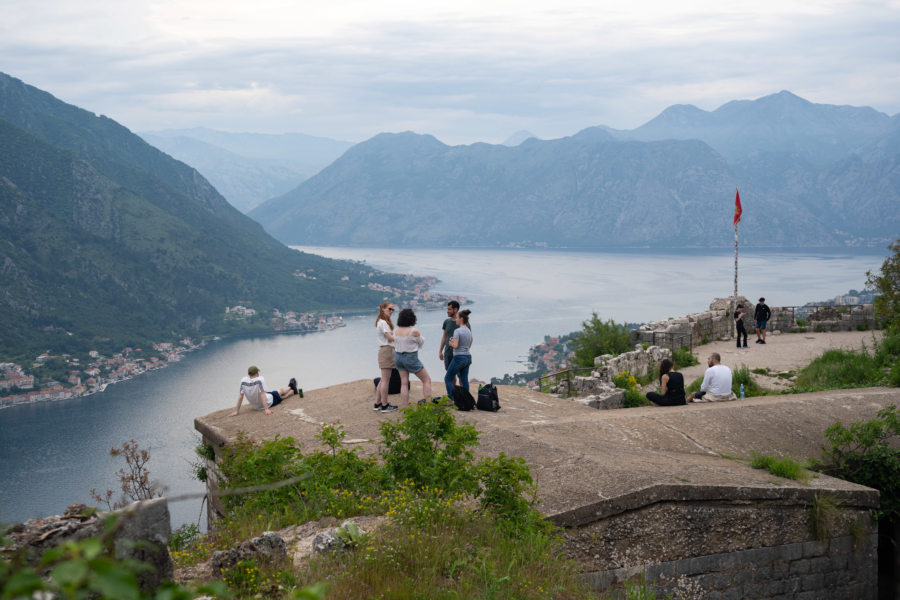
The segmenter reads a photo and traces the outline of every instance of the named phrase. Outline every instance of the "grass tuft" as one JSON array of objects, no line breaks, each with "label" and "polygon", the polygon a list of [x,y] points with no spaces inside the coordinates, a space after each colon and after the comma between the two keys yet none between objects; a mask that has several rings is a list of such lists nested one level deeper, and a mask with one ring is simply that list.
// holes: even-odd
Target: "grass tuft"
[{"label": "grass tuft", "polygon": [[750,466],[757,469],[763,469],[776,476],[798,481],[802,483],[807,483],[809,478],[808,473],[800,463],[790,458],[786,457],[781,458],[769,455],[759,455],[753,452]]}]

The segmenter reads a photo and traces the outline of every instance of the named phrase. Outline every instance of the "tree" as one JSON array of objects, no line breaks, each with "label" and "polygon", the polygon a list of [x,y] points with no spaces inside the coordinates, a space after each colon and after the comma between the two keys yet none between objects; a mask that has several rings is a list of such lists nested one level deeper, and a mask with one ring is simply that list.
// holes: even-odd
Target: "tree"
[{"label": "tree", "polygon": [[90,490],[91,495],[94,500],[105,503],[110,511],[122,508],[135,501],[147,500],[158,497],[162,497],[166,488],[159,482],[150,480],[150,471],[146,468],[150,458],[149,449],[141,449],[136,441],[132,439],[128,442],[124,442],[120,448],[114,448],[110,449],[110,455],[115,457],[121,456],[125,459],[127,469],[120,469],[117,474],[122,492],[122,496],[117,501],[113,500],[114,492],[108,488],[103,495],[97,493],[95,488]]},{"label": "tree", "polygon": [[875,288],[879,293],[874,302],[875,314],[884,319],[884,324],[887,329],[897,332],[900,328],[900,239],[887,247],[893,253],[884,262],[881,268],[880,273],[876,274],[871,271],[867,271],[867,285]]},{"label": "tree", "polygon": [[617,324],[610,319],[602,322],[595,311],[590,320],[583,322],[583,331],[574,339],[575,363],[583,367],[592,367],[594,363],[594,358],[604,354],[611,354],[616,355],[631,349],[631,335],[625,325]]}]

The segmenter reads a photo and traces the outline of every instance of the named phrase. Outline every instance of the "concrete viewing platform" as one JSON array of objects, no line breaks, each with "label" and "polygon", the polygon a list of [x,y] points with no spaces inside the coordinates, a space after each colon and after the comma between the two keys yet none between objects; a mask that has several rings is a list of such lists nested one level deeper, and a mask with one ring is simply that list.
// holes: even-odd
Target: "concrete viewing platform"
[{"label": "concrete viewing platform", "polygon": [[[736,402],[599,411],[565,399],[514,386],[499,386],[500,412],[458,412],[456,418],[474,423],[481,434],[477,455],[495,456],[501,453],[526,459],[538,486],[541,512],[561,524],[572,526],[612,511],[662,495],[715,497],[717,488],[740,489],[742,494],[764,498],[769,490],[794,489],[798,495],[810,495],[823,488],[858,495],[865,505],[876,506],[878,496],[869,489],[825,476],[812,477],[807,484],[779,478],[734,459],[749,459],[752,453],[788,456],[801,461],[821,455],[825,429],[833,423],[873,418],[881,407],[900,403],[900,388],[871,388],[761,397]],[[344,426],[346,445],[360,447],[364,453],[378,453],[381,420],[400,418],[400,412],[383,414],[372,411],[373,383],[363,380],[306,392],[305,398],[290,397],[269,415],[245,409],[237,417],[227,418],[232,407],[195,419],[195,428],[214,446],[226,445],[242,433],[254,440],[293,436],[309,452],[321,447],[316,437],[323,423]],[[421,398],[421,390],[414,383],[411,398]]]},{"label": "concrete viewing platform", "polygon": [[[697,597],[784,598],[876,598],[879,582],[877,528],[871,519],[879,501],[876,490],[812,472],[806,482],[784,479],[748,466],[752,453],[790,457],[800,462],[820,457],[829,425],[872,419],[881,408],[900,404],[900,388],[879,387],[757,397],[741,401],[668,407],[598,410],[571,400],[513,386],[499,386],[500,412],[455,412],[457,420],[472,422],[481,434],[476,456],[519,456],[527,461],[538,489],[538,510],[564,529],[564,550],[598,591],[642,578],[659,585],[662,594],[675,593],[686,580],[705,592]],[[369,379],[306,392],[306,398],[290,397],[269,416],[245,409],[238,417],[227,418],[232,407],[195,419],[195,428],[217,449],[243,435],[256,440],[293,436],[308,453],[322,447],[316,437],[324,423],[344,426],[345,444],[368,454],[379,454],[381,421],[401,418],[401,413],[373,413],[374,387]],[[860,348],[860,332],[846,332],[839,336],[772,336],[770,344],[747,350],[728,349],[725,341],[694,349],[698,356],[720,350],[725,364],[789,371],[808,363],[804,356],[831,347]],[[418,382],[412,383],[412,402],[423,396]],[[692,368],[699,377],[705,365]],[[687,382],[695,375],[685,368]]]}]

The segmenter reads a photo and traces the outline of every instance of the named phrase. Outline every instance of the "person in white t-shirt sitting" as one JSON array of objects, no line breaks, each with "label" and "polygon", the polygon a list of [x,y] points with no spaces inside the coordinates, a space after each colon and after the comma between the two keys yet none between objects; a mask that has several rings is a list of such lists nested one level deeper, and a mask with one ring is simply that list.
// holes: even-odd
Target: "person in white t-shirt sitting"
[{"label": "person in white t-shirt sitting", "polygon": [[737,399],[732,390],[732,372],[729,367],[720,364],[721,356],[714,352],[708,358],[708,368],[705,373],[701,386],[701,391],[693,393],[687,398],[687,402],[712,402],[729,401]]},{"label": "person in white t-shirt sitting", "polygon": [[272,414],[270,407],[278,405],[285,399],[296,394],[302,396],[302,391],[298,389],[296,379],[291,377],[288,387],[270,391],[265,391],[266,386],[264,378],[260,374],[260,370],[255,366],[250,366],[248,370],[248,375],[242,378],[236,410],[227,416],[234,417],[239,413],[242,403],[245,398],[254,410],[263,410],[267,416]]}]

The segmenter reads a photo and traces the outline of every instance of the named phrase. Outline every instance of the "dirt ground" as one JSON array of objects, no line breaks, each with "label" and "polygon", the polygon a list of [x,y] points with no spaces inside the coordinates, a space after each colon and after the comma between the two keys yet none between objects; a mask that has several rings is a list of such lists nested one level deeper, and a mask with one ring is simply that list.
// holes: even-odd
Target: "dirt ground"
[{"label": "dirt ground", "polygon": [[790,387],[792,383],[789,378],[776,375],[795,372],[808,364],[827,350],[838,348],[856,350],[864,347],[871,350],[880,333],[876,331],[847,331],[849,332],[797,333],[767,334],[765,345],[755,343],[756,337],[755,332],[749,332],[747,348],[738,349],[734,340],[716,342],[694,347],[693,354],[700,360],[700,364],[681,369],[687,385],[695,379],[702,376],[707,367],[707,357],[713,352],[718,352],[722,358],[722,364],[735,368],[745,365],[752,371],[756,369],[769,369],[770,376],[753,374],[753,378],[763,387],[775,390],[780,390]]}]

